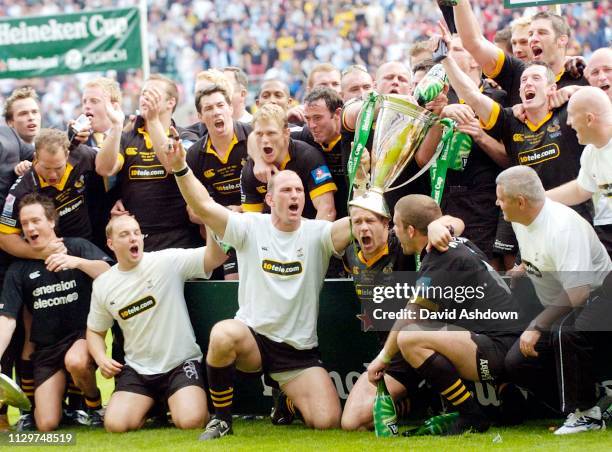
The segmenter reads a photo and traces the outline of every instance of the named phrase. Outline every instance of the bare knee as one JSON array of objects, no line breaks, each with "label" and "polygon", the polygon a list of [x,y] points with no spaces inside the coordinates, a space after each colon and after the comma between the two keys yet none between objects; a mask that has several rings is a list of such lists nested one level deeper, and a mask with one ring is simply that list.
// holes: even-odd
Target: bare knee
[{"label": "bare knee", "polygon": [[339,410],[329,409],[317,414],[307,421],[307,425],[313,429],[322,430],[338,428],[340,425],[340,414]]},{"label": "bare knee", "polygon": [[203,412],[196,413],[182,413],[177,416],[172,416],[173,421],[176,427],[180,429],[200,429],[204,427],[208,420],[207,413]]},{"label": "bare knee", "polygon": [[65,366],[67,371],[72,375],[78,375],[76,376],[84,375],[88,373],[92,370],[91,362],[88,355],[84,353],[74,353],[65,355]]},{"label": "bare knee", "polygon": [[349,412],[345,410],[342,415],[341,422],[341,428],[346,431],[360,431],[367,430],[371,422],[371,419],[364,415],[361,411],[353,410]]},{"label": "bare knee", "polygon": [[397,344],[400,349],[403,356],[405,357],[409,356],[419,349],[423,347],[423,339],[420,335],[413,332],[400,332],[397,339]]},{"label": "bare knee", "polygon": [[36,426],[39,431],[44,432],[48,432],[57,429],[61,420],[60,416],[49,413],[41,413],[38,409],[35,413]]},{"label": "bare knee", "polygon": [[128,419],[125,419],[109,416],[107,412],[104,421],[104,426],[106,431],[110,433],[123,433],[140,428],[141,423],[137,423]]},{"label": "bare knee", "polygon": [[234,349],[239,335],[230,323],[224,322],[220,322],[213,327],[210,334],[209,350],[213,350],[216,352],[226,352]]}]

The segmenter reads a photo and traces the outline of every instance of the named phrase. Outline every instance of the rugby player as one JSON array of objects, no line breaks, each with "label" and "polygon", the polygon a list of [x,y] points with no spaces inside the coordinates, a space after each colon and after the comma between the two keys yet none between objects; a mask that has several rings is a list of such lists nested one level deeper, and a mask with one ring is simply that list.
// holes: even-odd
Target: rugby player
[{"label": "rugby player", "polygon": [[363,94],[371,92],[374,87],[374,80],[365,67],[361,65],[352,65],[343,70],[341,80],[341,92],[342,100],[346,102],[354,98],[362,98]]},{"label": "rugby player", "polygon": [[[32,316],[30,339],[35,345],[35,350],[31,357],[33,368],[35,407],[34,415],[37,428],[42,432],[56,429],[62,419],[62,404],[69,374],[84,394],[91,425],[102,425],[100,393],[96,385],[95,368],[84,339],[87,314],[89,310],[92,280],[110,268],[111,259],[85,239],[64,237],[63,242],[67,249],[67,254],[52,254],[45,260],[18,260],[11,265],[7,274],[0,302],[0,355],[3,354],[16,326],[16,320],[22,306],[26,307]],[[54,230],[58,217],[53,201],[38,193],[30,193],[22,198],[19,208],[19,217],[27,243],[35,252],[43,252],[57,237]]]},{"label": "rugby player", "polygon": [[[380,354],[368,365],[369,382],[376,383],[390,366],[395,355],[400,352],[406,362],[460,414],[451,426],[446,434],[459,434],[470,430],[478,432],[486,431],[490,424],[471,392],[467,390],[464,380],[495,383],[503,376],[505,353],[515,341],[521,325],[517,306],[511,297],[509,289],[486,261],[485,255],[466,239],[453,239],[444,253],[433,249],[423,257],[416,284],[419,290],[405,308],[414,313],[414,318],[396,321]],[[429,224],[441,217],[441,211],[433,199],[422,195],[409,195],[397,201],[394,217],[394,229],[404,254],[420,254],[428,243],[427,230]],[[456,289],[465,290],[466,286],[483,292],[481,296],[467,297]],[[487,320],[477,314],[488,309],[500,315]]]},{"label": "rugby player", "polygon": [[[202,428],[208,417],[206,399],[200,367],[202,353],[196,342],[184,298],[184,283],[187,279],[199,277],[208,278],[213,270],[225,260],[226,256],[215,244],[195,249],[169,249],[157,252],[144,252],[143,234],[136,219],[128,215],[112,217],[107,226],[108,247],[116,254],[117,264],[94,283],[91,306],[87,320],[87,341],[90,352],[105,378],[115,377],[115,390],[106,409],[104,425],[108,432],[122,432],[141,428],[148,412],[157,400],[167,401],[174,425],[182,429]],[[117,321],[124,337],[125,364],[106,356],[105,336],[113,321]]]},{"label": "rugby player", "polygon": [[[233,375],[236,369],[246,372],[265,372],[274,380],[301,413],[307,425],[320,429],[338,427],[340,420],[340,404],[333,384],[319,357],[316,329],[319,293],[329,260],[333,253],[344,249],[350,241],[350,230],[347,218],[333,222],[302,219],[302,212],[305,202],[304,188],[300,177],[293,171],[281,171],[272,178],[268,185],[265,199],[271,210],[271,215],[258,215],[233,213],[214,202],[202,185],[198,182],[185,162],[184,151],[178,142],[167,154],[183,195],[194,212],[224,241],[236,249],[239,262],[245,262],[239,283],[239,309],[235,319],[221,321],[212,328],[206,361],[209,386],[216,416],[209,422],[201,440],[220,438],[232,432]],[[257,131],[258,117],[256,113],[255,126]]]}]

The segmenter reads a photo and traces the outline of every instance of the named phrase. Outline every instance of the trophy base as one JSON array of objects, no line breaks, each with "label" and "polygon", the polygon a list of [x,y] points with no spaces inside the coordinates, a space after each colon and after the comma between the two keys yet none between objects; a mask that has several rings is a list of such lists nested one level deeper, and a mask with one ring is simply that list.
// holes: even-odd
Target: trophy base
[{"label": "trophy base", "polygon": [[383,195],[383,191],[375,187],[365,192],[364,194],[354,199],[349,202],[349,207],[353,206],[367,210],[389,219],[391,218],[390,212]]}]

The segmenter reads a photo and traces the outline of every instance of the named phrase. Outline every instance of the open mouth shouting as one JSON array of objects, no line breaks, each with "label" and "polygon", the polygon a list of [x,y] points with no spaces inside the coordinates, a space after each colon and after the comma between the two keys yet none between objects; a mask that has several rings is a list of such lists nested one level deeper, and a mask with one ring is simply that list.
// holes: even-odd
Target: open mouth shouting
[{"label": "open mouth shouting", "polygon": [[225,127],[225,124],[223,119],[218,119],[214,121],[214,126],[217,132],[223,132]]},{"label": "open mouth shouting", "polygon": [[133,244],[135,245],[130,246],[129,251],[131,257],[134,258],[138,258],[140,252],[139,247],[137,244]]},{"label": "open mouth shouting", "polygon": [[288,207],[290,212],[296,214],[299,212],[299,204],[297,203],[290,203]]},{"label": "open mouth shouting", "polygon": [[531,46],[531,49],[533,54],[534,60],[538,60],[541,59],[543,52],[543,51],[539,46],[533,45],[535,46]]},{"label": "open mouth shouting", "polygon": [[274,151],[273,147],[269,146],[264,146],[263,149],[264,155],[267,156],[271,156],[274,152]]},{"label": "open mouth shouting", "polygon": [[27,242],[31,245],[35,244],[38,238],[39,238],[39,234],[37,233],[31,233],[26,236],[26,238]]},{"label": "open mouth shouting", "polygon": [[524,92],[525,99],[526,101],[530,101],[534,99],[536,94],[535,91],[535,90],[530,89],[526,89]]},{"label": "open mouth shouting", "polygon": [[603,90],[604,92],[608,93],[608,92],[610,89],[610,84],[607,82],[603,82],[603,83],[599,85],[599,88]]}]

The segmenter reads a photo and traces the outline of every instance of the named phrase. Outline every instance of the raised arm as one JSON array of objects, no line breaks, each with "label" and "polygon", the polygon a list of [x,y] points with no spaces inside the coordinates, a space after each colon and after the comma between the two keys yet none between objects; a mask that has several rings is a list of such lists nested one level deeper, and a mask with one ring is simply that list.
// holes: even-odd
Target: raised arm
[{"label": "raised arm", "polygon": [[172,146],[166,149],[166,160],[171,170],[175,175],[177,183],[183,197],[187,204],[200,219],[222,239],[225,233],[230,211],[213,200],[203,185],[197,179],[186,163],[186,153],[176,130],[171,127],[172,141]]},{"label": "raised arm", "polygon": [[479,24],[474,14],[469,0],[458,0],[458,4],[454,8],[454,18],[457,31],[464,47],[474,58],[482,68],[485,74],[490,74],[494,73],[497,65],[500,49],[493,43],[487,40],[483,35]]},{"label": "raised arm", "polygon": [[96,157],[95,164],[97,173],[102,176],[111,176],[117,174],[121,167],[121,159],[119,156],[122,131],[125,116],[118,102],[111,102],[108,97],[105,104],[107,113],[112,125],[109,133],[104,140],[101,148]]},{"label": "raised arm", "polygon": [[331,232],[332,236],[332,241],[334,248],[335,252],[342,252],[351,242],[351,235],[350,220],[348,216],[337,220],[333,223]]}]

